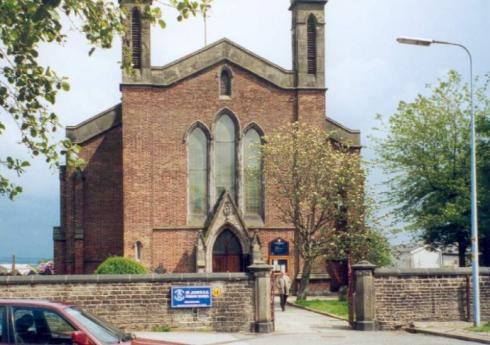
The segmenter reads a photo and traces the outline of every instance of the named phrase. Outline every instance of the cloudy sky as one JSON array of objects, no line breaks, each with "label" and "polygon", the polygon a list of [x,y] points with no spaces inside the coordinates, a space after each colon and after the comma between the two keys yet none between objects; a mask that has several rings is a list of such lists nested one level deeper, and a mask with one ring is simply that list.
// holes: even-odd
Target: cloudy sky
[{"label": "cloudy sky", "polygon": [[[490,71],[489,19],[490,0],[330,0],[326,7],[326,51],[327,115],[349,127],[361,130],[365,158],[372,158],[369,136],[376,125],[375,116],[378,112],[385,115],[392,114],[400,100],[411,100],[429,83],[433,83],[450,69],[455,69],[467,75],[467,59],[463,51],[453,47],[437,46],[426,48],[398,45],[394,38],[403,35],[432,38],[463,43],[469,47],[474,56],[475,73],[482,74]],[[44,46],[41,55],[42,62],[54,68],[58,73],[70,77],[71,92],[59,96],[55,109],[59,114],[64,125],[74,125],[119,102],[120,62],[120,44],[119,39],[111,50],[97,51],[90,59],[87,54],[89,49],[82,36],[71,30],[68,42],[63,46]],[[57,171],[51,170],[40,160],[36,160],[30,170],[19,181],[26,191],[13,202],[0,198],[0,257],[16,254],[21,257],[52,257],[52,227],[59,224],[59,187]],[[215,0],[208,23],[208,41],[212,42],[226,37],[285,68],[291,68],[291,56],[289,0]],[[158,67],[203,47],[203,22],[201,18],[191,19],[184,23],[176,23],[174,10],[164,7],[168,27],[164,30],[154,27],[152,33],[152,64]],[[23,155],[23,150],[16,143],[16,133],[12,131],[0,138],[0,155],[16,153]],[[376,189],[383,176],[375,169],[370,175],[370,185]],[[0,112],[0,118],[4,121],[6,115]]]}]

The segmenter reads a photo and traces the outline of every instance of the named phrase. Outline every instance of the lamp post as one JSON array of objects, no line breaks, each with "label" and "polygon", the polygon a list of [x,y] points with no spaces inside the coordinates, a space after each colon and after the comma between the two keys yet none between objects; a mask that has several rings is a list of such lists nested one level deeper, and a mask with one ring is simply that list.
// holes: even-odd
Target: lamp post
[{"label": "lamp post", "polygon": [[422,46],[431,46],[432,44],[436,44],[456,46],[462,48],[468,54],[470,65],[470,89],[471,97],[470,101],[471,113],[471,136],[470,140],[471,154],[471,227],[472,233],[471,237],[472,249],[472,274],[473,296],[474,326],[480,326],[480,300],[479,277],[479,266],[478,233],[477,195],[477,179],[476,164],[475,121],[473,99],[473,67],[472,56],[469,50],[462,44],[436,40],[406,37],[397,38],[398,43]]}]

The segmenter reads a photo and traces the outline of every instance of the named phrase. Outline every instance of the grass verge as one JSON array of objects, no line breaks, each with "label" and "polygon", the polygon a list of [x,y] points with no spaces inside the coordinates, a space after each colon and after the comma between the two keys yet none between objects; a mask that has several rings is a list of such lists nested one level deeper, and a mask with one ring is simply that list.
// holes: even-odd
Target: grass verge
[{"label": "grass verge", "polygon": [[316,300],[297,301],[296,304],[305,307],[335,315],[342,318],[348,318],[348,306],[346,301],[330,300],[322,300],[314,299]]},{"label": "grass verge", "polygon": [[490,321],[478,327],[472,327],[468,328],[469,331],[476,332],[483,332],[490,333]]}]

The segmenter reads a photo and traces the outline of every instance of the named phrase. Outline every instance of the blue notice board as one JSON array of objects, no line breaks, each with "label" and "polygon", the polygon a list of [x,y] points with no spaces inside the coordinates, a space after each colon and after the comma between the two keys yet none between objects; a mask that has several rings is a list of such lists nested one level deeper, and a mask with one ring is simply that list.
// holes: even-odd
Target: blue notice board
[{"label": "blue notice board", "polygon": [[278,239],[270,243],[270,255],[275,256],[285,256],[289,255],[289,247],[288,242],[285,241],[281,239]]},{"label": "blue notice board", "polygon": [[171,286],[171,308],[208,308],[212,306],[211,288],[204,286]]}]

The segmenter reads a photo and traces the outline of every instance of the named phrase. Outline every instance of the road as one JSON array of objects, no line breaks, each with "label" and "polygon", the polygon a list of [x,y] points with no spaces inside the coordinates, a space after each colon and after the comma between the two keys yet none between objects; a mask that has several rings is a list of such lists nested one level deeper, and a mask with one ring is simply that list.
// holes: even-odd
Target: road
[{"label": "road", "polygon": [[446,338],[407,333],[403,331],[397,332],[360,332],[351,330],[345,322],[293,307],[289,307],[283,313],[278,306],[275,310],[276,320],[276,333],[261,335],[248,334],[173,332],[165,333],[137,333],[146,338],[158,339],[196,345],[223,345],[227,344],[234,345],[295,345],[299,344],[314,345],[320,344],[337,345],[442,345],[472,345],[477,343],[455,340]]}]

